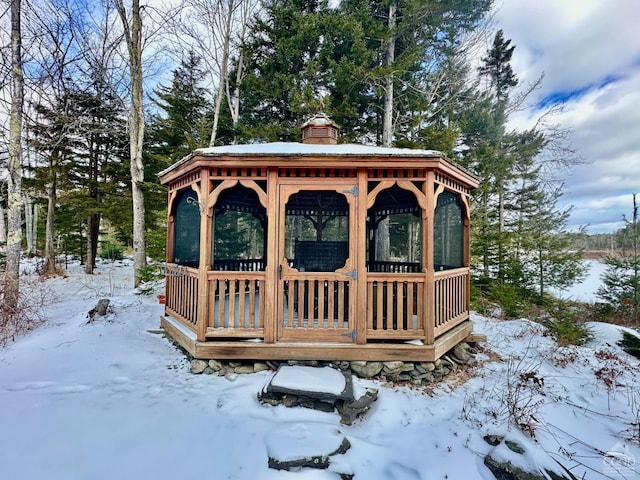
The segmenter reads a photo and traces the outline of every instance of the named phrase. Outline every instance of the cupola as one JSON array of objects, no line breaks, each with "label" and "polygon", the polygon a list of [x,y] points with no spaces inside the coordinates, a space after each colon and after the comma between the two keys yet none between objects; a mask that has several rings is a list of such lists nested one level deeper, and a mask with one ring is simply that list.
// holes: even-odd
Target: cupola
[{"label": "cupola", "polygon": [[325,114],[321,112],[317,114],[303,124],[301,128],[302,132],[302,143],[307,144],[330,144],[334,145],[338,143],[338,133],[339,129],[338,125],[334,122]]}]

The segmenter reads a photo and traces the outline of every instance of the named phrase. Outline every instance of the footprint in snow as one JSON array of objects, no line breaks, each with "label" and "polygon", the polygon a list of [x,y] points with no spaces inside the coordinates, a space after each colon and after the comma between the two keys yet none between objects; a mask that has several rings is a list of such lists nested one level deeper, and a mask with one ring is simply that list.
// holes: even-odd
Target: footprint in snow
[{"label": "footprint in snow", "polygon": [[37,390],[49,387],[55,384],[55,382],[47,381],[31,381],[29,382],[21,382],[8,387],[7,386],[7,390],[16,392],[20,391],[31,390]]},{"label": "footprint in snow", "polygon": [[31,381],[29,382],[21,382],[8,387],[7,390],[15,392],[18,392],[30,390],[43,390],[50,394],[59,394],[80,393],[88,391],[92,389],[92,387],[87,385],[82,385],[56,386],[56,383],[51,381]]},{"label": "footprint in snow", "polygon": [[63,386],[50,390],[50,394],[61,394],[82,393],[88,391],[92,389],[92,387],[87,385],[72,385],[68,386]]}]

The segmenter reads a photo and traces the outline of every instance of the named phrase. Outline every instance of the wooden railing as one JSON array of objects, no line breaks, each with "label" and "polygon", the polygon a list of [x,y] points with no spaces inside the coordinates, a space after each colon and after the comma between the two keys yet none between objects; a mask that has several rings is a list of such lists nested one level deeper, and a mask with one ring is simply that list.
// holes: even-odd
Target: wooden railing
[{"label": "wooden railing", "polygon": [[197,299],[198,295],[198,270],[194,268],[173,264],[167,264],[166,269],[166,308],[184,323],[194,329],[197,321],[198,305]]},{"label": "wooden railing", "polygon": [[259,338],[264,336],[265,297],[263,293],[265,276],[263,272],[240,273],[228,273],[222,274],[215,272],[208,272],[208,300],[209,312],[206,332],[206,336],[241,337],[254,337]]},{"label": "wooden railing", "polygon": [[[417,273],[367,273],[366,302],[366,338],[373,340],[406,340],[427,338],[427,328],[432,329],[434,339],[469,318],[468,299],[469,269],[459,268],[434,273],[434,306],[425,305],[426,275]],[[228,272],[210,271],[207,275],[208,287],[206,337],[264,338],[265,318],[265,272]],[[287,329],[303,329],[340,330],[349,328],[349,315],[350,289],[348,280],[317,280],[306,277],[298,279],[294,277],[285,282],[285,298],[283,326]],[[195,332],[198,315],[198,269],[168,263],[166,270],[166,310]],[[428,308],[433,308],[433,324],[427,326]]]},{"label": "wooden railing", "polygon": [[367,278],[367,339],[421,339],[425,337],[425,327],[424,322],[425,314],[423,297],[424,299],[425,278],[424,274],[385,274],[375,275],[369,274]]},{"label": "wooden railing", "polygon": [[284,285],[285,293],[284,320],[283,327],[290,328],[331,329],[348,328],[350,295],[349,288],[349,280],[316,278],[309,278],[305,279],[293,279],[286,281]]},{"label": "wooden railing", "polygon": [[384,273],[419,273],[421,270],[421,265],[417,262],[403,262],[381,261],[374,261],[372,262],[367,262],[367,269],[369,272]]},{"label": "wooden railing", "polygon": [[213,270],[218,271],[265,271],[265,263],[264,259],[216,259],[213,263]]},{"label": "wooden railing", "polygon": [[469,272],[469,268],[459,268],[435,273],[434,298],[435,305],[434,332],[436,337],[467,319],[469,313],[468,309],[469,305],[468,292]]}]

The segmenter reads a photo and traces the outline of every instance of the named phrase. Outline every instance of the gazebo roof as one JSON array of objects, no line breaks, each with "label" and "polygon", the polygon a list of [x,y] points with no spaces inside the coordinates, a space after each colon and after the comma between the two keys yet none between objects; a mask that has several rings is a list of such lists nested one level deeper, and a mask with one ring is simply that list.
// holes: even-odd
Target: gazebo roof
[{"label": "gazebo roof", "polygon": [[474,174],[447,158],[445,154],[436,150],[386,147],[356,144],[316,144],[292,142],[270,142],[219,146],[197,149],[158,174],[163,184],[171,181],[194,168],[201,168],[205,163],[209,166],[214,166],[219,162],[228,165],[237,161],[237,166],[253,164],[286,166],[290,161],[299,165],[308,159],[310,167],[315,168],[319,166],[326,167],[327,163],[334,165],[358,167],[371,166],[378,168],[417,168],[431,162],[431,166],[447,172],[471,188],[477,188],[479,180]]},{"label": "gazebo roof", "polygon": [[307,156],[358,157],[360,158],[373,157],[433,158],[445,158],[444,153],[434,150],[380,147],[356,144],[306,144],[294,142],[273,142],[271,143],[260,143],[218,146],[198,149],[194,151],[158,174],[162,176],[187,162],[193,157],[200,156],[213,158],[218,157],[250,157],[295,156]]}]

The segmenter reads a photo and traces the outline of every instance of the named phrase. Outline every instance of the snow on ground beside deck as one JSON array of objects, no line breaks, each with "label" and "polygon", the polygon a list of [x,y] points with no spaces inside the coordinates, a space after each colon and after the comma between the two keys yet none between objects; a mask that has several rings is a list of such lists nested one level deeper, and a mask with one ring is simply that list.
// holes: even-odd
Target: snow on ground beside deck
[{"label": "snow on ground beside deck", "polygon": [[[471,379],[458,378],[430,389],[388,386],[374,381],[358,381],[365,386],[379,388],[379,398],[365,418],[350,426],[342,426],[336,413],[260,405],[256,396],[273,375],[269,372],[226,378],[190,374],[185,356],[160,335],[147,332],[158,328],[162,308],[155,295],[136,295],[132,288],[131,264],[100,264],[97,275],[85,276],[78,264],[70,267],[68,277],[49,280],[42,285],[57,293],[57,300],[46,308],[47,323],[0,351],[0,477],[13,480],[30,479],[242,479],[259,480],[340,478],[331,470],[353,473],[360,480],[493,479],[482,457],[493,448],[482,439],[485,434],[498,434],[516,440],[528,450],[525,456],[497,450],[493,453],[523,464],[557,468],[554,459],[571,469],[578,479],[640,478],[636,465],[623,476],[609,471],[601,452],[614,451],[640,460],[638,424],[640,417],[639,363],[616,346],[616,326],[593,324],[594,340],[582,347],[558,348],[542,327],[528,320],[500,321],[474,315],[475,331],[486,334],[489,340]],[[274,449],[273,438],[286,442],[323,429],[319,425],[335,426],[351,441],[351,450],[335,458],[329,471],[284,472],[267,469],[268,449]],[[87,325],[87,312],[104,296],[110,296],[114,312]],[[535,440],[521,433],[509,419],[509,398],[523,408],[517,418],[531,427]]]}]

